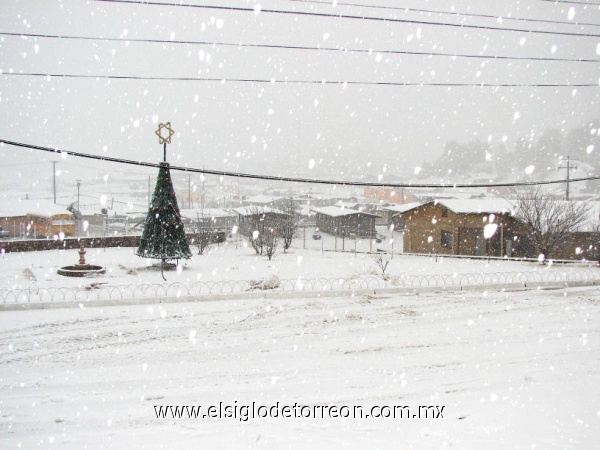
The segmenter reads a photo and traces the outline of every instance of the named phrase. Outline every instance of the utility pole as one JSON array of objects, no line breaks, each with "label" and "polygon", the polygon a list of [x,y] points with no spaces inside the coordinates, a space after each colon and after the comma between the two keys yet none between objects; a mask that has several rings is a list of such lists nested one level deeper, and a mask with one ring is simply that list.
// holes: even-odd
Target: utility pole
[{"label": "utility pole", "polygon": [[53,190],[54,204],[56,204],[56,161],[53,161]]},{"label": "utility pole", "polygon": [[[204,214],[205,200],[205,175],[203,171],[201,177],[202,183],[202,187],[201,202],[201,206],[202,214]],[[202,168],[203,168],[204,171],[204,165]]]},{"label": "utility pole", "polygon": [[77,229],[76,231],[78,236],[81,235],[82,231],[81,211],[80,202],[80,188],[81,180],[77,179],[76,181],[77,185],[77,210],[76,223]]},{"label": "utility pole", "polygon": [[561,165],[560,167],[559,165],[559,170],[564,169],[566,169],[567,173],[566,184],[566,193],[565,197],[566,201],[569,201],[569,193],[570,185],[569,187],[570,179],[570,171],[572,170],[576,170],[577,166],[572,164],[569,156],[567,156],[566,162],[566,166]]},{"label": "utility pole", "polygon": [[188,174],[188,206],[191,210],[192,209],[191,190],[191,176],[192,175]]}]

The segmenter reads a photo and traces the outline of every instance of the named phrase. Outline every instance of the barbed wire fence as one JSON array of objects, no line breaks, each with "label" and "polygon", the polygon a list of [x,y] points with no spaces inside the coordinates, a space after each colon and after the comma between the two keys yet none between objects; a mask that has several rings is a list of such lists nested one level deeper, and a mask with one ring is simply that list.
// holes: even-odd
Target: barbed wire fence
[{"label": "barbed wire fence", "polygon": [[170,299],[170,301],[209,298],[213,296],[225,296],[235,294],[236,297],[251,296],[262,293],[272,293],[276,294],[297,293],[349,294],[370,291],[389,292],[405,290],[483,288],[519,287],[526,288],[545,284],[564,285],[600,284],[600,270],[593,268],[564,271],[542,271],[440,274],[434,275],[407,275],[384,278],[376,276],[361,276],[349,278],[323,278],[307,279],[299,277],[292,279],[280,279],[276,276],[260,280],[232,280],[186,283],[134,284],[112,286],[93,282],[86,286],[47,288],[33,287],[26,289],[0,290],[0,306],[35,304],[57,304],[72,303],[77,304],[110,302],[115,303],[139,300],[157,300]]}]

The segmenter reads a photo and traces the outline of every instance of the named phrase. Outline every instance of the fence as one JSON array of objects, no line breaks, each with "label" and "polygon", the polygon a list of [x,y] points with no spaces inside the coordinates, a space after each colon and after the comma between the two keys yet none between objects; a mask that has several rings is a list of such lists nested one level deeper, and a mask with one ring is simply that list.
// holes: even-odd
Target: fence
[{"label": "fence", "polygon": [[350,278],[286,279],[272,278],[261,280],[232,280],[208,282],[196,282],[191,284],[175,283],[122,285],[112,286],[95,283],[82,287],[41,288],[33,286],[29,289],[11,290],[0,290],[0,306],[26,304],[80,303],[110,301],[114,302],[147,299],[155,299],[202,298],[217,294],[222,295],[272,292],[277,293],[303,292],[307,293],[358,292],[364,291],[436,288],[443,289],[459,289],[473,287],[489,288],[507,286],[526,287],[540,283],[577,284],[600,284],[600,269],[581,269],[544,271],[448,274],[432,275],[410,275],[395,277],[385,280],[380,277],[371,276]]}]

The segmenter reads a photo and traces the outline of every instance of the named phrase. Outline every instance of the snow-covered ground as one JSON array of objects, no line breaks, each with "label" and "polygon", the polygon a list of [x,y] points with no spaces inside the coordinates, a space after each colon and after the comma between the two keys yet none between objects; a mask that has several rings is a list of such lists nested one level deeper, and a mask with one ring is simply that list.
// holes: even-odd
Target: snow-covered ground
[{"label": "snow-covered ground", "polygon": [[[600,371],[600,288],[595,286],[509,292],[483,286],[480,291],[365,295],[314,298],[246,299],[125,306],[112,306],[0,312],[0,418],[3,448],[521,448],[595,448],[600,440],[600,392],[597,388]],[[230,243],[187,261],[182,270],[167,272],[167,279],[184,283],[210,279],[262,279],[274,274],[282,278],[346,277],[379,272],[371,256],[305,250],[301,241],[287,254],[279,253],[273,261],[254,255],[252,249]],[[163,282],[159,271],[145,270],[146,262],[135,256],[132,249],[87,249],[87,262],[107,267],[108,274],[96,279],[72,279],[56,275],[56,268],[78,262],[77,250],[0,255],[1,289],[20,289],[30,285],[60,287],[100,281],[114,285]],[[405,274],[595,270],[509,261],[488,261],[396,255],[388,271],[393,277]],[[337,417],[283,418],[282,409],[296,405],[319,411],[332,406],[371,413],[371,408],[409,406],[411,418]],[[237,418],[157,418],[154,406],[220,406],[238,406]],[[238,419],[253,402],[256,408],[279,405],[280,418]],[[437,406],[443,417],[412,418],[424,406]]]},{"label": "snow-covered ground", "polygon": [[[600,292],[596,287],[516,292],[456,293],[320,299],[214,301],[165,305],[1,312],[0,326],[1,419],[3,448],[437,448],[595,448],[600,440],[600,391],[597,387],[600,369]],[[334,405],[338,407],[409,406],[413,414],[422,405],[444,406],[441,419],[332,418],[257,418],[244,421],[232,418],[156,418],[154,405],[235,405],[241,405]]]},{"label": "snow-covered ground", "polygon": [[[352,253],[354,241],[346,240],[344,252],[335,252],[335,239],[325,234],[323,241],[296,239],[288,253],[278,251],[271,262],[264,256],[258,256],[246,242],[230,242],[211,247],[208,254],[198,255],[195,247],[190,247],[194,254],[191,259],[182,261],[179,269],[164,273],[168,283],[189,283],[234,280],[263,280],[275,275],[281,279],[351,278],[362,276],[381,276],[381,271],[375,262],[372,254],[359,252],[368,252],[371,244],[368,240],[357,241],[357,253]],[[88,248],[85,257],[87,263],[104,267],[108,273],[96,278],[67,278],[56,273],[59,268],[76,264],[79,260],[78,250],[46,251],[31,253],[10,253],[0,254],[0,290],[54,288],[88,286],[92,283],[109,286],[164,283],[160,271],[151,267],[155,261],[143,259],[135,255],[135,248]],[[412,256],[395,253],[386,271],[390,278],[415,275],[460,274],[489,274],[501,272],[523,273],[528,272],[545,274],[592,270],[596,274],[596,264],[552,265],[543,265],[533,262],[523,262],[503,260],[486,260],[424,256]],[[373,250],[380,248],[389,252],[392,248],[388,240],[379,244],[373,243]],[[337,245],[339,251],[343,247],[339,239]]]}]

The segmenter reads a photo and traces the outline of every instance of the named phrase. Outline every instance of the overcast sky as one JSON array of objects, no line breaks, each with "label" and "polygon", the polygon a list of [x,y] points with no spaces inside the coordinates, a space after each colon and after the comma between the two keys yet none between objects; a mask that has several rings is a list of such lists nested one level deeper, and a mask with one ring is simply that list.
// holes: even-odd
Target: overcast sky
[{"label": "overcast sky", "polygon": [[[188,0],[187,4],[232,6],[250,11],[76,0],[2,0],[0,32],[112,39],[107,41],[0,35],[0,138],[75,151],[156,162],[162,159],[162,149],[155,134],[159,122],[170,121],[176,133],[169,149],[169,161],[177,165],[288,176],[314,176],[341,179],[359,174],[409,172],[428,158],[432,160],[449,140],[467,142],[475,138],[511,146],[516,138],[537,136],[548,128],[574,129],[600,116],[599,62],[541,61],[537,58],[600,60],[600,7],[539,0],[507,1],[356,1],[347,3],[393,8],[350,6],[345,2],[300,1]],[[0,154],[9,174],[49,184],[53,156],[3,145]],[[81,160],[62,162],[64,180],[120,172],[123,168]],[[529,60],[394,54],[385,51],[523,57]],[[170,80],[43,77],[16,73],[154,78],[162,77]],[[269,12],[268,9],[402,20],[390,21]],[[338,49],[348,51],[252,47],[253,44]],[[133,42],[137,39],[221,43],[211,44]],[[540,84],[593,84],[589,87],[531,87]],[[435,83],[461,83],[484,86],[431,86]],[[552,33],[515,32],[506,28],[547,31]],[[521,87],[489,87],[490,84],[528,85]],[[555,33],[594,34],[582,38]],[[388,85],[391,83],[425,84],[421,86]],[[454,27],[447,24],[488,27],[484,28]],[[274,80],[270,83],[238,81],[242,80]],[[205,80],[174,80],[170,78],[201,78]],[[445,24],[409,23],[404,20]],[[446,13],[415,11],[410,8]]]}]

